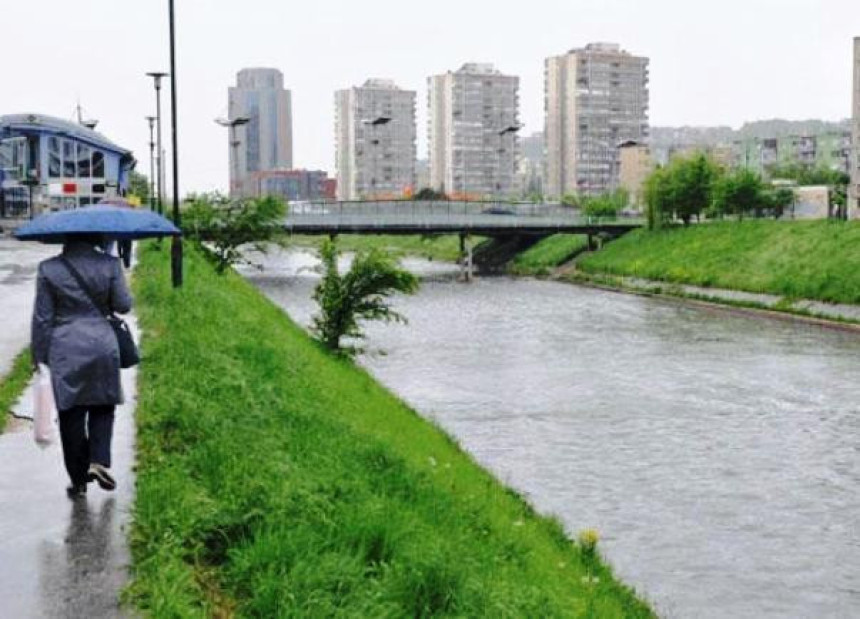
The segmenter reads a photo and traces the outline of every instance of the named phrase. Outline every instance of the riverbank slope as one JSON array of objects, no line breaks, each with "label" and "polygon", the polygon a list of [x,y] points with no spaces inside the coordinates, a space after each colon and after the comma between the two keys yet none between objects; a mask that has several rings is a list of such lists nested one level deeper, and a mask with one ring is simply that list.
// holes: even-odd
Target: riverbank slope
[{"label": "riverbank slope", "polygon": [[791,299],[809,299],[833,303],[860,304],[860,222],[812,221],[755,221],[719,222],[655,231],[635,231],[607,245],[601,251],[584,256],[577,261],[576,268],[587,274],[626,276],[673,283],[778,295]]},{"label": "riverbank slope", "polygon": [[169,253],[145,247],[134,284],[144,334],[138,410],[138,483],[133,532],[134,580],[127,597],[139,609],[154,616],[299,615],[425,616],[443,614],[479,616],[652,616],[651,611],[598,560],[568,539],[556,521],[536,515],[528,504],[485,472],[444,433],[417,415],[353,363],[331,357],[254,288],[233,273],[219,278],[198,254],[188,251],[185,288],[173,292],[167,278]]}]

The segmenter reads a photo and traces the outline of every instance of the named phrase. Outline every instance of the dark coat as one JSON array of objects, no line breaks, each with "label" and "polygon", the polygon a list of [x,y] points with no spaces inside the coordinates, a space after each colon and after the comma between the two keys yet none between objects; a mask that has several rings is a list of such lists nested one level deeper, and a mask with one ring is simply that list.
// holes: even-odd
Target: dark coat
[{"label": "dark coat", "polygon": [[[93,305],[58,256],[41,262],[38,269],[36,296],[32,321],[31,346],[34,362],[46,364],[50,368],[57,408],[62,411],[78,405],[109,405],[122,403],[118,344],[113,330],[104,317]],[[88,285],[102,307],[109,307],[113,312],[126,313],[131,309],[132,302],[119,259],[102,253],[85,243],[73,243],[64,247],[63,255],[77,270]]]}]

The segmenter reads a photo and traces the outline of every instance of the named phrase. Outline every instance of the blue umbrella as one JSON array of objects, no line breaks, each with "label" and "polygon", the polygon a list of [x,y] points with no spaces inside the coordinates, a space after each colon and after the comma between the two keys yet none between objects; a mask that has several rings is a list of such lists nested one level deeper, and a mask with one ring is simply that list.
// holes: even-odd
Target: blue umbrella
[{"label": "blue umbrella", "polygon": [[97,205],[44,214],[18,228],[13,235],[20,240],[40,241],[46,243],[63,243],[70,239],[80,235],[100,235],[106,240],[130,240],[159,237],[181,235],[181,231],[169,220],[149,210],[132,208],[110,204]]}]

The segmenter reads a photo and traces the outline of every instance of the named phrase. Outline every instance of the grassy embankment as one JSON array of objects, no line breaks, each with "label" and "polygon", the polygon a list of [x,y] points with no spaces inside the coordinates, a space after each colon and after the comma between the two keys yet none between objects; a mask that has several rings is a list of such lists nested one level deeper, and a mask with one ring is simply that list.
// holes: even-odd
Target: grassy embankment
[{"label": "grassy embankment", "polygon": [[[341,251],[348,252],[375,249],[380,249],[398,257],[413,256],[434,260],[453,262],[459,258],[459,238],[455,235],[427,236],[403,235],[350,235],[346,234],[337,236],[338,246]],[[288,238],[290,242],[298,246],[318,248],[326,237],[320,236],[296,235]],[[473,243],[479,242],[481,238],[476,238]]]},{"label": "grassy embankment", "polygon": [[127,598],[151,616],[425,616],[442,614],[472,616],[651,616],[651,611],[602,564],[566,537],[557,521],[536,515],[528,505],[475,464],[449,437],[408,408],[352,362],[331,357],[249,284],[231,273],[218,279],[197,253],[188,251],[185,289],[170,290],[166,253],[149,248],[144,249],[134,285],[138,310],[144,333],[138,409],[138,477],[132,541],[134,572]]},{"label": "grassy embankment", "polygon": [[743,221],[711,223],[659,231],[635,231],[611,243],[602,250],[581,258],[576,266],[586,274],[630,276],[675,283],[773,294],[792,299],[810,299],[840,303],[860,303],[860,222],[818,222]]},{"label": "grassy embankment", "polygon": [[509,266],[509,270],[512,274],[519,275],[548,276],[554,268],[568,261],[574,256],[585,249],[587,245],[587,235],[556,234],[542,240],[530,248],[516,256]]},{"label": "grassy embankment", "polygon": [[0,434],[4,430],[9,416],[9,412],[23,392],[32,376],[32,372],[29,349],[26,349],[17,356],[10,371],[7,375],[0,377]]}]

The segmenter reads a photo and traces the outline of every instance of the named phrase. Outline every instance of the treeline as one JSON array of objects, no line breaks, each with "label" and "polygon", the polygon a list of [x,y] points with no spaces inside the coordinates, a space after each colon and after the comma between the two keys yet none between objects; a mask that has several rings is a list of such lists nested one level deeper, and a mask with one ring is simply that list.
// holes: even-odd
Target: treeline
[{"label": "treeline", "polygon": [[[719,219],[729,216],[741,219],[748,216],[780,218],[794,203],[795,193],[788,187],[771,184],[757,173],[745,168],[726,170],[703,153],[686,158],[675,159],[665,166],[657,168],[645,181],[644,194],[649,228],[658,228],[667,222],[681,220],[686,226],[694,219],[706,218]],[[793,181],[798,185],[826,185],[831,187],[831,207],[837,214],[843,210],[847,177],[842,172],[800,165],[769,168],[769,178]]]}]

